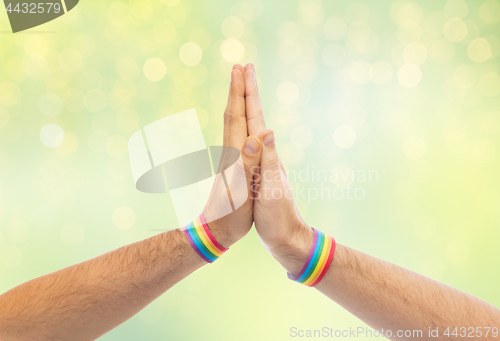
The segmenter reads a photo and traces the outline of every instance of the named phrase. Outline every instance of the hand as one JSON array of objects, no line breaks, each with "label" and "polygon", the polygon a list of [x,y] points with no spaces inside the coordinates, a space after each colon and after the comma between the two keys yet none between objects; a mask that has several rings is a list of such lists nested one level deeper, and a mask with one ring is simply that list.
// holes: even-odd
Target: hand
[{"label": "hand", "polygon": [[256,190],[254,208],[254,217],[256,229],[262,242],[267,249],[291,274],[296,275],[302,268],[307,258],[314,239],[314,232],[302,219],[294,201],[292,190],[276,150],[274,132],[268,129],[261,132],[259,136],[263,143],[263,148],[260,167],[259,186]]},{"label": "hand", "polygon": [[258,134],[259,138],[263,143],[263,148],[259,172],[254,172],[256,185],[253,190],[255,199],[254,208],[254,219],[256,229],[261,240],[270,253],[292,274],[298,274],[305,263],[314,239],[314,232],[302,219],[295,204],[292,191],[276,149],[274,132],[266,128],[261,102],[256,81],[254,67],[250,64],[245,67],[247,119],[249,130],[252,134]]},{"label": "hand", "polygon": [[[232,148],[225,148],[219,164],[220,169],[225,169],[223,172],[217,174],[211,194],[203,212],[209,228],[217,241],[223,246],[227,248],[247,234],[253,224],[253,193],[251,189],[254,175],[260,161],[262,148],[260,140],[255,136],[248,136],[253,130],[252,121],[247,124],[246,105],[245,101],[246,89],[246,80],[244,76],[246,69],[237,64],[232,69],[229,95],[227,104],[224,114],[224,138],[223,145],[236,148],[242,154],[233,165],[231,160],[234,155]],[[226,164],[229,166],[226,170]]]}]

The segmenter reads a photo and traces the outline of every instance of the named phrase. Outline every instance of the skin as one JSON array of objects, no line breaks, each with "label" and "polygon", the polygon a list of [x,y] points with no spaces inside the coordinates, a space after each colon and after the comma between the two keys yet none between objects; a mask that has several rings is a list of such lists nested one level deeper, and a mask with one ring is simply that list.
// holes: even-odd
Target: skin
[{"label": "skin", "polygon": [[[389,329],[395,333],[399,330],[422,330],[425,339],[430,326],[433,330],[439,327],[440,332],[437,340],[458,340],[464,337],[448,336],[443,335],[446,328],[451,327],[450,334],[457,327],[482,327],[485,334],[485,327],[500,327],[500,310],[492,305],[476,297],[398,266],[370,256],[337,243],[335,254],[328,272],[315,288],[378,331]],[[258,188],[256,188],[254,210],[255,227],[263,244],[279,263],[292,275],[298,275],[305,263],[313,244],[314,232],[301,218],[294,201],[291,189],[276,149],[274,132],[266,128],[262,108],[257,94],[252,95],[253,104],[247,102],[247,111],[250,107],[262,116],[255,120],[259,137],[264,142],[260,167]],[[246,71],[245,78],[253,79],[253,66],[247,66],[252,72]],[[482,340],[498,340],[490,332],[488,337],[475,337]],[[284,193],[280,197],[277,193]]]},{"label": "skin", "polygon": [[[0,295],[0,341],[20,340],[25,341],[38,340],[94,340],[129,319],[178,282],[199,268],[207,264],[193,249],[183,231],[176,229],[124,247],[84,262],[32,280],[22,284]],[[251,194],[250,187],[253,177],[252,169],[256,170],[260,160],[262,148],[259,138],[247,136],[244,68],[240,65],[234,65],[231,74],[231,83],[227,106],[224,115],[224,144],[241,150],[241,157],[236,163],[234,168],[236,173],[242,173],[247,182],[246,191]],[[220,244],[227,248],[248,233],[253,223],[253,200],[250,195],[244,204],[235,211],[221,219],[207,224],[213,235]],[[219,196],[228,194],[213,190],[204,211],[205,215],[217,209]],[[253,148],[247,148],[248,141]]]},{"label": "skin", "polygon": [[[0,296],[0,340],[93,340],[130,318],[175,284],[206,263],[194,250],[181,230],[177,229],[124,247],[87,261],[35,279],[16,287]],[[253,64],[248,64],[244,67],[237,65],[233,66],[228,104],[224,114],[224,145],[240,148],[242,157],[236,162],[234,170],[237,176],[228,178],[245,179],[248,198],[243,205],[227,216],[209,223],[212,234],[225,247],[229,247],[249,232],[253,222],[265,247],[289,273],[296,275],[303,267],[313,243],[313,231],[301,218],[291,194],[291,189],[276,149],[274,133],[266,127]],[[335,256],[325,277],[315,288],[376,329],[398,330],[439,328],[443,331],[447,327],[494,327],[500,325],[500,310],[478,298],[389,263],[337,244]],[[203,213],[208,216],[217,210],[221,193],[214,188]],[[437,340],[453,340],[458,338],[446,337],[441,333]],[[282,196],[272,195],[278,190]],[[224,181],[220,176],[216,181]],[[494,340],[490,337],[481,340]]]}]

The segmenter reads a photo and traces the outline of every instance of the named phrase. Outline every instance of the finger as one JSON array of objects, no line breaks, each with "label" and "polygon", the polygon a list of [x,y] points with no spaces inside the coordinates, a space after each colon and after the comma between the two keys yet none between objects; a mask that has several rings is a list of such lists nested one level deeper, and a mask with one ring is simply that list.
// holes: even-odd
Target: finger
[{"label": "finger", "polygon": [[240,71],[243,76],[245,73],[245,69],[242,65],[238,64],[235,64],[233,67],[233,69],[236,69]]},{"label": "finger", "polygon": [[242,157],[246,175],[247,187],[250,193],[254,184],[254,176],[259,174],[260,170],[259,164],[260,165],[262,150],[262,146],[261,142],[256,136],[251,136],[246,139],[245,147],[242,151]]},{"label": "finger", "polygon": [[248,131],[250,135],[259,135],[266,127],[262,106],[257,83],[256,79],[255,68],[253,64],[250,63],[245,66],[245,90],[246,112],[246,117],[247,121]]},{"label": "finger", "polygon": [[231,199],[234,209],[237,209],[247,202],[248,198],[253,198],[253,193],[252,188],[254,175],[255,175],[258,169],[261,157],[262,149],[260,140],[256,137],[252,136],[246,139],[244,147],[241,152],[241,156],[232,167],[228,168],[225,172],[225,174],[230,192]]},{"label": "finger", "polygon": [[[243,66],[239,64],[238,64],[233,65],[231,72],[232,71],[235,69],[239,70],[243,76],[245,72],[245,70]],[[227,104],[225,110],[226,112],[229,108],[231,95],[231,91],[229,91],[228,96]],[[231,76],[231,83],[232,81],[232,74]]]},{"label": "finger", "polygon": [[271,181],[276,178],[277,173],[282,171],[281,167],[281,163],[278,156],[275,145],[275,139],[274,132],[269,129],[265,129],[259,134],[259,138],[263,144],[263,149],[261,159],[260,188],[265,187],[269,185],[269,181]]},{"label": "finger", "polygon": [[238,68],[233,68],[231,75],[231,82],[228,103],[224,115],[224,145],[234,147],[238,149],[242,148],[247,136],[247,129],[245,113],[245,85],[244,78],[241,72]]}]

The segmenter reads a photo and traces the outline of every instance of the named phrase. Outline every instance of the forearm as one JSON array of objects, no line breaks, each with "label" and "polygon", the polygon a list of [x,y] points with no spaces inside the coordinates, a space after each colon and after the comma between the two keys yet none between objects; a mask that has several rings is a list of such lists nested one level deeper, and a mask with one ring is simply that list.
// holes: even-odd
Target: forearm
[{"label": "forearm", "polygon": [[90,260],[32,280],[9,291],[0,296],[0,340],[93,340],[127,320],[179,281],[206,263],[193,249],[181,230],[173,230],[121,248]]},{"label": "forearm", "polygon": [[[316,288],[375,329],[406,330],[421,330],[425,333],[439,326],[440,333],[438,339],[449,340],[454,338],[442,335],[446,328],[465,327],[500,327],[500,310],[476,297],[400,267],[341,245],[337,245],[333,260],[325,276]],[[305,262],[313,242],[312,233],[306,227],[304,232],[291,238],[294,246],[286,245],[272,253],[291,274],[297,274]]]},{"label": "forearm", "polygon": [[[330,268],[322,282],[318,284],[317,289],[376,329],[409,330],[422,330],[427,333],[429,327],[434,330],[437,326],[441,332],[438,339],[449,340],[454,337],[443,336],[443,332],[450,326],[452,331],[455,327],[500,327],[500,311],[490,304],[474,296],[398,266],[343,246],[338,245],[335,256]],[[483,337],[484,340],[491,339]]]}]

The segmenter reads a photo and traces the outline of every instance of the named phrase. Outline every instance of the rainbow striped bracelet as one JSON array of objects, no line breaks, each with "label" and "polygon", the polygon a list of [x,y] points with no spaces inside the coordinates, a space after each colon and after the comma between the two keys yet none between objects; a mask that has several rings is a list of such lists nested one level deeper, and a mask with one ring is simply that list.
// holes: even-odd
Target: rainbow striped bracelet
[{"label": "rainbow striped bracelet", "polygon": [[315,233],[313,245],[305,265],[299,274],[295,277],[288,272],[288,278],[294,281],[301,283],[310,287],[313,287],[319,283],[326,273],[332,261],[336,245],[335,239],[314,228]]},{"label": "rainbow striped bracelet", "polygon": [[202,213],[182,229],[187,237],[190,243],[197,253],[207,262],[212,263],[219,258],[222,254],[228,250],[218,243],[210,231]]}]

